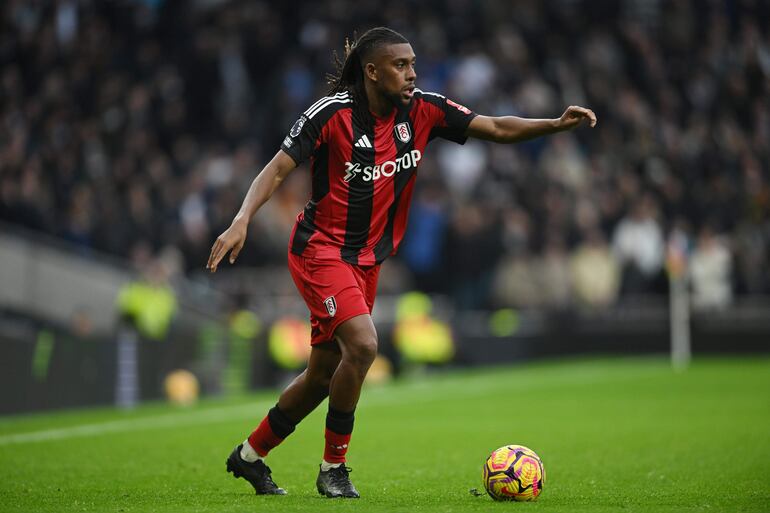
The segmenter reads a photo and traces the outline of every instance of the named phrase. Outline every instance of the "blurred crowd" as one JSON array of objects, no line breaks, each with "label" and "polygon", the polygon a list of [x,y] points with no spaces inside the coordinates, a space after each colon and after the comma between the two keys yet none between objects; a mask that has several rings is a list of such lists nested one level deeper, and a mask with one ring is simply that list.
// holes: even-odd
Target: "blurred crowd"
[{"label": "blurred crowd", "polygon": [[[762,1],[569,0],[549,1],[396,0],[389,2],[338,0],[315,2],[136,0],[5,0],[0,7],[0,219],[75,242],[83,253],[105,252],[139,261],[149,253],[176,250],[187,274],[202,273],[212,241],[229,224],[255,174],[272,157],[295,118],[328,89],[324,75],[332,70],[332,50],[341,52],[345,37],[377,25],[389,25],[410,39],[417,55],[418,88],[442,93],[482,114],[557,118],[568,104],[592,107],[599,119],[599,125],[511,146],[470,141],[463,146],[435,141],[422,162],[405,245],[383,275],[383,288],[412,287],[449,294],[460,308],[604,306],[626,297],[667,292],[666,266],[672,254],[685,255],[696,306],[707,309],[728,306],[737,295],[770,293],[770,4]],[[255,219],[239,265],[282,268],[292,222],[309,197],[308,169],[304,166],[292,174]]]}]

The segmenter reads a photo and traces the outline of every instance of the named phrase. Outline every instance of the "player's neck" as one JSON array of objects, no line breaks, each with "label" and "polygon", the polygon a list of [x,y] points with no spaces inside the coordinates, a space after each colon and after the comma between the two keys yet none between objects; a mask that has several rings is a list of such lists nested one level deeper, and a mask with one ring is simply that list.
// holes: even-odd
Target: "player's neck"
[{"label": "player's neck", "polygon": [[370,111],[375,117],[382,118],[389,116],[395,108],[393,104],[389,99],[378,93],[373,85],[367,82],[365,85],[366,92]]}]

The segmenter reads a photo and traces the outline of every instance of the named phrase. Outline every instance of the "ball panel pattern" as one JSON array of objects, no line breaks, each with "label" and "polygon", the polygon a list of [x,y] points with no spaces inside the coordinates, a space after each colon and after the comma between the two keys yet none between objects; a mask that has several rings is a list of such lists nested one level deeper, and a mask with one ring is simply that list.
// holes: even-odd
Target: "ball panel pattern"
[{"label": "ball panel pattern", "polygon": [[525,446],[517,445],[510,445],[499,448],[491,454],[483,466],[482,477],[487,492],[494,500],[504,500],[527,501],[536,499],[542,491],[545,481],[545,471],[542,462],[535,452]]}]

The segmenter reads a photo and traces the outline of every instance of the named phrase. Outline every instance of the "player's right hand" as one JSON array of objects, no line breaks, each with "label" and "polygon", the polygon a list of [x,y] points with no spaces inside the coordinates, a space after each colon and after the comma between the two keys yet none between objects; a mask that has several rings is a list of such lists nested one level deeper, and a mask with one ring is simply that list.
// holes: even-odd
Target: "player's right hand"
[{"label": "player's right hand", "polygon": [[247,228],[247,223],[235,220],[227,230],[218,237],[212,247],[211,252],[206,267],[212,273],[216,272],[218,264],[226,254],[230,251],[229,261],[232,265],[237,258],[246,240]]}]

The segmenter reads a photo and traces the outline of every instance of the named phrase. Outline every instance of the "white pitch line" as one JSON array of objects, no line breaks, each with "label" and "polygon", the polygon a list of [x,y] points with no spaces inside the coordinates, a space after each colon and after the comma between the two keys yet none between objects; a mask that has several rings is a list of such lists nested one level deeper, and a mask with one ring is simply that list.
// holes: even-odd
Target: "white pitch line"
[{"label": "white pitch line", "polygon": [[273,403],[263,402],[228,407],[214,408],[194,412],[165,414],[157,416],[134,419],[128,419],[60,428],[6,435],[0,435],[0,446],[33,442],[40,442],[90,436],[129,431],[176,427],[180,425],[216,423],[236,419],[260,416],[261,410]]},{"label": "white pitch line", "polygon": [[[232,420],[252,418],[256,421],[266,408],[274,404],[273,400],[226,407],[212,408],[198,411],[173,413],[134,419],[127,419],[5,435],[0,435],[0,446],[94,436],[112,433],[165,428],[177,428],[180,424],[189,425],[213,424]],[[490,380],[488,376],[479,375],[466,378],[464,385],[459,387],[447,386],[440,382],[433,383],[429,380],[408,383],[389,389],[376,388],[363,395],[360,406],[364,409],[370,406],[400,404],[404,403],[404,394],[408,395],[409,404],[428,403],[438,400],[446,400],[448,395],[454,400],[459,398],[468,399],[484,395],[491,389],[499,388],[500,380]],[[609,381],[615,383],[638,378],[639,372],[620,375],[596,375],[589,369],[580,369],[579,372],[548,376],[544,383],[537,386],[556,386],[568,384],[583,384]],[[435,394],[436,388],[441,390],[440,394]]]},{"label": "white pitch line", "polygon": [[[173,428],[183,425],[196,425],[216,423],[230,420],[252,418],[256,421],[261,414],[275,402],[263,400],[262,402],[228,407],[214,408],[198,411],[163,414],[155,416],[94,423],[14,434],[0,435],[0,446],[50,441],[101,435],[113,433],[154,429]],[[411,391],[409,402],[413,404],[431,402],[442,398],[431,393],[430,388],[421,383],[409,383],[399,391],[372,390],[369,397],[365,397],[360,406],[364,408],[373,405],[400,404],[405,400],[400,391]],[[467,398],[482,395],[492,386],[475,387],[469,390],[453,391],[452,395],[455,399],[459,397]],[[414,396],[415,391],[425,392]]]}]

